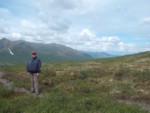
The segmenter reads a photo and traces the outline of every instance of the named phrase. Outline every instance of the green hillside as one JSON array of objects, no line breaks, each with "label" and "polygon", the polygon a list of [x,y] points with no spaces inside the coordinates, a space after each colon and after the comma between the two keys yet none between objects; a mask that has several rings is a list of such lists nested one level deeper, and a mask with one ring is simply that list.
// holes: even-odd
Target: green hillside
[{"label": "green hillside", "polygon": [[[7,79],[8,83],[12,84],[11,88],[7,89],[9,85],[0,84],[0,113],[56,113],[149,113],[150,111],[150,52],[145,52],[121,57],[90,60],[88,61],[74,62],[58,62],[43,64],[42,67],[42,72],[40,76],[40,83],[41,95],[39,96],[32,95],[27,93],[30,87],[30,81],[28,76],[25,71],[25,66],[2,66],[0,69],[1,70],[0,77],[2,79]],[[17,90],[14,89],[25,88],[25,91]]]},{"label": "green hillside", "polygon": [[[90,55],[84,54],[76,50],[66,46],[58,44],[53,43],[51,44],[34,43],[23,41],[11,41],[5,38],[4,38],[0,40],[0,65],[9,64],[13,65],[14,64],[26,64],[26,63],[31,57],[31,52],[34,51],[32,50],[37,51],[39,58],[40,56],[41,61],[45,63],[55,61],[78,61],[90,59],[93,58]],[[10,49],[14,54],[15,55],[11,55],[8,49]]]}]

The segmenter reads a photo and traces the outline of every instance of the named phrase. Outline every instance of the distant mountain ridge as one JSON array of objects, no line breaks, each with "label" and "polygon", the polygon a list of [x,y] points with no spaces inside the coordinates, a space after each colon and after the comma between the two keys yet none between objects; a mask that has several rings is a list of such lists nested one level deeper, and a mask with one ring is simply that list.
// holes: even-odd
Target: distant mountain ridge
[{"label": "distant mountain ridge", "polygon": [[108,53],[104,52],[92,52],[86,51],[88,52],[82,52],[88,54],[89,55],[93,58],[108,58],[115,57],[115,55],[112,55]]},{"label": "distant mountain ridge", "polygon": [[[59,44],[52,43],[52,44],[35,43],[24,41],[11,41],[5,38],[4,38],[0,40],[0,63],[3,64],[15,64],[26,63],[28,59],[32,58],[31,57],[31,53],[33,50],[37,51],[38,55],[41,59],[43,62],[60,61],[64,61],[81,60],[85,60],[93,58],[90,55],[86,54],[84,54],[76,50],[66,46]],[[11,51],[12,53],[13,51],[14,55],[10,54],[10,52]],[[10,49],[10,51],[8,50]]]}]

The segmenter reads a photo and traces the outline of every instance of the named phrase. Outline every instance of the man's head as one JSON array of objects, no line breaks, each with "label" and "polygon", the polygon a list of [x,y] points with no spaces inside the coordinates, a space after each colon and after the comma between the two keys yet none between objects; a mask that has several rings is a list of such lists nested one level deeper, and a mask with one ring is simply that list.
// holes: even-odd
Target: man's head
[{"label": "man's head", "polygon": [[32,51],[32,57],[36,57],[37,54],[36,51]]}]

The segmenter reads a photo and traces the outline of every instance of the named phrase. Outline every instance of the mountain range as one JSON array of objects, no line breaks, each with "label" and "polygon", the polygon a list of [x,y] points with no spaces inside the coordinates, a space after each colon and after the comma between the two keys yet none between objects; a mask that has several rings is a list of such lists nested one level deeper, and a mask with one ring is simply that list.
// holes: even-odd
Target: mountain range
[{"label": "mountain range", "polygon": [[115,57],[115,55],[112,55],[108,53],[104,52],[95,52],[85,51],[87,52],[82,52],[89,55],[93,58],[108,58]]},{"label": "mountain range", "polygon": [[24,41],[12,41],[5,38],[4,38],[0,40],[0,64],[17,64],[26,63],[31,57],[31,53],[33,50],[37,52],[38,53],[38,57],[43,61],[41,62],[61,61],[68,61],[81,60],[85,60],[93,58],[89,55],[85,53],[81,53],[81,52],[66,46],[59,44],[54,43],[50,44],[35,43]]},{"label": "mountain range", "polygon": [[63,45],[54,43],[49,44],[37,43],[29,42],[21,40],[15,41],[8,40],[7,38],[2,38],[0,41],[0,65],[5,64],[17,64],[26,63],[31,57],[31,52],[34,51],[32,50],[37,51],[38,55],[41,59],[42,61],[46,63],[46,62],[57,61],[76,61],[86,60],[94,58],[107,58],[114,57],[114,56],[104,52],[99,52],[79,51]]}]

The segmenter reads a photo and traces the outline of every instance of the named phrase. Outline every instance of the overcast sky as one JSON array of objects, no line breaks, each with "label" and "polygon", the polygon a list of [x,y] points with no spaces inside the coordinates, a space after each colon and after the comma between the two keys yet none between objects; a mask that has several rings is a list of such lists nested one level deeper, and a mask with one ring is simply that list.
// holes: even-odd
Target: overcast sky
[{"label": "overcast sky", "polygon": [[150,51],[150,0],[0,0],[0,39],[4,37],[13,40],[24,40],[33,42],[44,43],[57,43],[65,45],[79,50],[90,51],[105,52],[117,54],[127,54],[145,51]]}]

